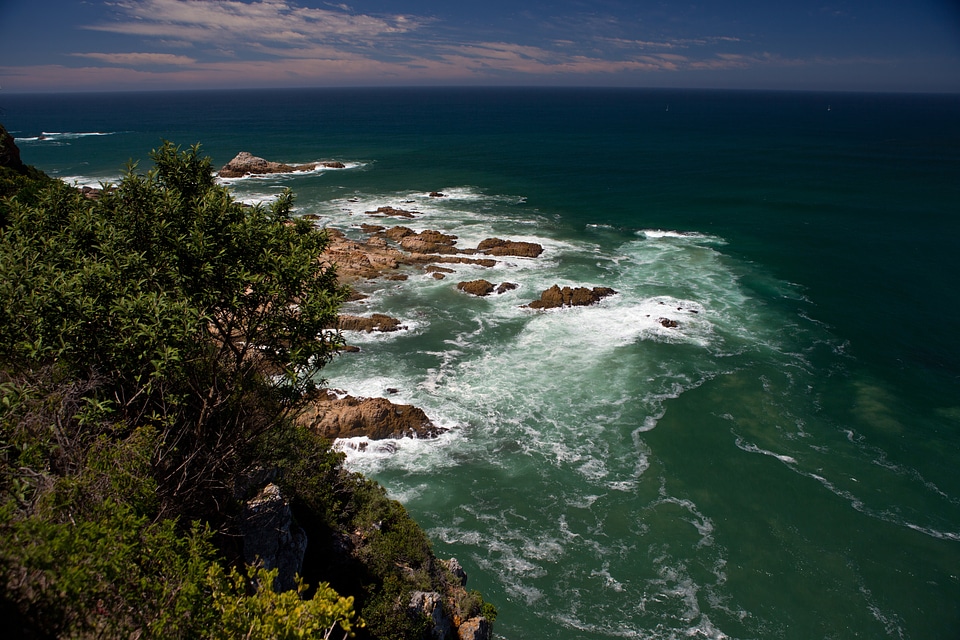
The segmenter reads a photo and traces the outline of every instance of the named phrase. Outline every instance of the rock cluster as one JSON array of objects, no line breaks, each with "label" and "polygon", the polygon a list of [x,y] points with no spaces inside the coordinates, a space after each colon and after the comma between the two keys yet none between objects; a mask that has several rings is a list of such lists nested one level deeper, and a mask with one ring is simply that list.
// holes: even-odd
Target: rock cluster
[{"label": "rock cluster", "polygon": [[495,291],[498,295],[517,288],[516,283],[504,282],[496,287],[489,281],[482,279],[458,282],[457,289],[476,296],[483,297],[489,295]]},{"label": "rock cluster", "polygon": [[320,168],[345,168],[342,162],[328,161],[299,164],[288,164],[270,161],[260,157],[254,156],[248,152],[243,151],[221,168],[217,175],[222,178],[237,178],[249,175],[261,175],[283,173],[289,173],[299,171],[310,171]]},{"label": "rock cluster", "polygon": [[568,306],[585,306],[595,304],[604,298],[618,293],[609,287],[595,287],[591,289],[584,287],[573,288],[566,286],[561,289],[557,284],[542,292],[540,298],[531,302],[526,306],[533,309],[547,309]]},{"label": "rock cluster", "polygon": [[351,315],[340,315],[338,321],[338,328],[345,331],[384,332],[393,332],[407,328],[403,325],[401,325],[400,320],[384,314],[375,313],[368,317]]},{"label": "rock cluster", "polygon": [[341,396],[329,390],[320,390],[310,398],[305,408],[298,417],[299,422],[326,438],[330,439],[366,436],[373,440],[409,437],[422,438],[433,438],[443,433],[444,429],[434,424],[420,408],[410,405],[395,404],[384,398],[359,398],[347,395]]}]

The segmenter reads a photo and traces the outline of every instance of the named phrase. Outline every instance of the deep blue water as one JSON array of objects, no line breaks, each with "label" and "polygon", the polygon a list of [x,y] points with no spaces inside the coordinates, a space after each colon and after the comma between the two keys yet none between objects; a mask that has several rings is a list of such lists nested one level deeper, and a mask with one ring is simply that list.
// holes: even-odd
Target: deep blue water
[{"label": "deep blue water", "polygon": [[[492,235],[537,241],[546,247],[540,259],[507,259],[490,271],[464,265],[442,282],[415,271],[403,283],[357,285],[373,295],[354,312],[382,311],[400,317],[410,328],[398,334],[350,336],[364,351],[338,360],[325,372],[332,385],[363,396],[401,390],[392,400],[416,404],[452,430],[438,441],[348,451],[350,464],[384,482],[431,534],[439,555],[457,555],[475,585],[501,608],[496,632],[505,638],[957,638],[960,632],[960,307],[957,292],[960,257],[960,96],[936,96],[639,90],[356,89],[162,94],[0,95],[0,121],[17,137],[24,160],[62,178],[85,183],[117,179],[130,158],[149,168],[148,151],[167,139],[186,146],[199,141],[218,167],[242,150],[283,162],[342,159],[349,169],[231,183],[239,198],[263,201],[288,186],[297,193],[299,210],[357,237],[366,212],[387,204],[421,211],[419,219],[397,223],[458,234],[464,248]],[[611,286],[620,293],[595,307],[536,313],[519,307],[553,284]],[[485,300],[456,292],[456,281],[479,278],[519,283],[517,291]],[[660,316],[680,321],[674,330],[657,323]]]}]

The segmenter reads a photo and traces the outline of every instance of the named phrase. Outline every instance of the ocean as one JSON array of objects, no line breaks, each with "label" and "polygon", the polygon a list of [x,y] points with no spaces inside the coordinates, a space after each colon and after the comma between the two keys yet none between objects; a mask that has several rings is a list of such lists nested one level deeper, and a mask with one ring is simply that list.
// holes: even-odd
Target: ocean
[{"label": "ocean", "polygon": [[[287,163],[339,159],[346,168],[229,182],[244,202],[268,201],[286,187],[297,193],[296,212],[359,239],[363,222],[443,231],[469,248],[488,236],[535,242],[545,247],[539,258],[503,258],[493,269],[463,264],[441,281],[410,267],[408,280],[357,284],[367,298],[344,307],[349,314],[387,313],[406,325],[402,332],[347,335],[362,351],[342,355],[324,370],[331,388],[417,405],[448,431],[436,440],[340,444],[351,467],[382,482],[428,532],[440,557],[458,557],[474,587],[500,609],[494,634],[506,640],[622,638],[873,638],[958,639],[960,631],[960,96],[637,90],[411,88],[0,96],[0,120],[16,138],[24,161],[65,180],[87,185],[118,180],[129,160],[149,169],[149,151],[167,139],[184,146],[199,142],[218,168],[241,151]],[[594,306],[537,311],[522,307],[551,285],[612,287],[618,293]],[[456,282],[480,278],[519,285],[513,291],[478,299],[456,290]],[[413,220],[380,221],[364,213],[386,205],[419,212]]]}]

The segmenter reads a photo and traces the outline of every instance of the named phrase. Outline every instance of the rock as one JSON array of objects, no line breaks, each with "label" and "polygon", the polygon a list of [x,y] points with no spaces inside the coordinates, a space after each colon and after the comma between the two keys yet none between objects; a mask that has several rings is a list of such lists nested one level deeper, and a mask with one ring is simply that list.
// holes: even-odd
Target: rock
[{"label": "rock", "polygon": [[296,588],[295,577],[300,574],[307,543],[307,537],[305,531],[294,523],[291,509],[287,501],[283,498],[277,485],[270,483],[263,488],[259,494],[245,504],[241,519],[241,530],[243,538],[243,550],[245,562],[253,564],[259,561],[266,569],[279,569],[274,586],[277,591],[287,591]]},{"label": "rock", "polygon": [[450,268],[442,267],[435,265],[428,265],[424,270],[428,273],[443,273],[441,274],[453,273],[456,271]]},{"label": "rock", "polygon": [[429,197],[436,198],[440,198],[445,197],[447,196],[443,193],[438,191],[434,191],[430,192]]},{"label": "rock", "polygon": [[435,437],[446,431],[433,423],[420,408],[409,405],[395,404],[384,398],[360,398],[349,396],[340,397],[327,390],[320,390],[312,395],[298,418],[299,423],[314,430],[322,436],[330,439],[366,436],[374,440],[405,437],[426,438]]},{"label": "rock", "polygon": [[409,228],[401,226],[395,226],[384,231],[384,235],[394,241],[399,243],[404,237],[415,234],[413,230]]},{"label": "rock", "polygon": [[391,206],[381,206],[375,211],[366,211],[366,215],[377,215],[401,217],[409,218],[413,218],[420,213],[401,209],[397,209]]},{"label": "rock", "polygon": [[448,569],[458,580],[460,586],[465,587],[467,583],[468,576],[456,558],[451,558],[445,562]]},{"label": "rock", "polygon": [[454,630],[453,621],[444,609],[442,595],[436,592],[421,592],[413,593],[408,607],[415,616],[425,615],[431,619],[432,623],[429,633],[432,640],[447,640],[453,637]]},{"label": "rock", "polygon": [[412,253],[434,253],[449,254],[457,252],[455,247],[457,236],[444,234],[438,231],[432,230],[426,230],[419,233],[407,234],[401,238],[400,243],[402,248]]},{"label": "rock", "polygon": [[473,295],[481,297],[487,296],[494,291],[494,285],[486,280],[480,279],[479,280],[459,282],[457,286],[457,289]]},{"label": "rock", "polygon": [[678,321],[666,318],[658,318],[657,322],[659,322],[663,327],[668,328],[677,328],[681,325]]},{"label": "rock", "polygon": [[340,330],[353,331],[364,331],[368,333],[375,331],[380,332],[391,332],[406,329],[398,319],[379,313],[375,313],[368,317],[349,315],[340,315],[338,321],[338,327]]},{"label": "rock", "polygon": [[477,247],[476,251],[480,253],[484,253],[488,255],[503,256],[538,257],[543,252],[543,248],[540,244],[528,242],[505,240],[498,238],[489,238],[481,242]]},{"label": "rock", "polygon": [[497,287],[496,292],[499,295],[511,290],[514,290],[518,288],[518,285],[514,283],[504,282]]},{"label": "rock", "polygon": [[490,640],[492,633],[492,625],[486,618],[480,617],[475,617],[464,622],[459,626],[457,631],[459,640]]},{"label": "rock", "polygon": [[386,230],[384,226],[378,225],[374,225],[363,223],[360,227],[362,232],[370,234]]},{"label": "rock", "polygon": [[557,284],[542,292],[540,299],[533,301],[525,306],[535,309],[546,309],[567,306],[585,306],[595,304],[605,297],[616,294],[613,289],[605,287],[597,287],[590,289],[583,287],[572,288],[567,286],[561,289]]},{"label": "rock", "polygon": [[23,163],[20,156],[20,151],[16,144],[14,139],[1,124],[0,126],[0,167],[8,168],[19,173],[26,171],[26,167]]},{"label": "rock", "polygon": [[248,175],[259,175],[281,173],[289,173],[297,171],[310,171],[321,167],[328,168],[345,168],[342,162],[318,162],[293,165],[269,161],[253,155],[243,150],[233,159],[221,168],[218,174],[221,178],[236,178]]}]

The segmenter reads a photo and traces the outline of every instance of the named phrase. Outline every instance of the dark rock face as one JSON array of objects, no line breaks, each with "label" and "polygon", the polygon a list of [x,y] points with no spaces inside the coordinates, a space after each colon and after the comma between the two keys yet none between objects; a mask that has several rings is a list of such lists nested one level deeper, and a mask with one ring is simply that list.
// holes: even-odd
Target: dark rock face
[{"label": "dark rock face", "polygon": [[5,167],[13,170],[19,173],[24,171],[26,167],[21,160],[19,148],[16,145],[14,139],[1,124],[0,127],[0,167]]},{"label": "dark rock face", "polygon": [[546,309],[567,306],[585,306],[595,304],[605,297],[616,294],[616,290],[606,287],[595,287],[591,289],[584,287],[571,288],[566,286],[561,289],[558,285],[554,286],[542,292],[540,299],[529,303],[527,307],[535,309]]},{"label": "dark rock face", "polygon": [[453,621],[443,606],[443,598],[440,593],[419,591],[413,593],[408,607],[415,616],[425,615],[431,619],[430,637],[434,640],[447,640],[454,637],[454,626]]},{"label": "dark rock face", "polygon": [[395,404],[384,398],[357,398],[349,395],[339,398],[330,391],[321,390],[312,397],[298,419],[300,423],[314,430],[322,436],[330,439],[366,436],[373,440],[408,437],[423,438],[434,438],[445,430],[434,424],[419,407]]},{"label": "dark rock face", "polygon": [[476,251],[483,254],[498,256],[537,257],[543,252],[543,248],[540,244],[528,242],[505,240],[498,238],[489,238],[481,242],[477,247]]},{"label": "dark rock face", "polygon": [[308,171],[323,167],[328,168],[345,168],[342,162],[318,162],[293,165],[269,161],[253,155],[243,150],[233,159],[221,168],[218,174],[221,178],[237,178],[249,175],[262,175],[280,173],[289,173],[297,171]]},{"label": "dark rock face", "polygon": [[250,564],[261,562],[266,569],[279,569],[274,586],[277,591],[287,591],[296,588],[295,577],[301,573],[303,560],[307,545],[307,537],[305,531],[294,523],[291,509],[287,501],[283,498],[277,485],[270,483],[263,488],[258,495],[246,503],[243,510],[241,525],[245,561]]},{"label": "dark rock face", "polygon": [[458,283],[457,288],[460,290],[473,295],[483,297],[488,295],[493,292],[495,288],[493,284],[488,281],[481,279],[477,280],[471,281],[466,281]]}]

